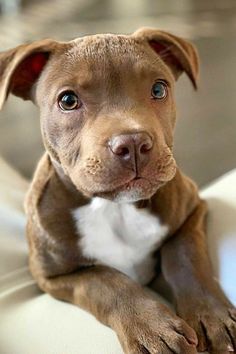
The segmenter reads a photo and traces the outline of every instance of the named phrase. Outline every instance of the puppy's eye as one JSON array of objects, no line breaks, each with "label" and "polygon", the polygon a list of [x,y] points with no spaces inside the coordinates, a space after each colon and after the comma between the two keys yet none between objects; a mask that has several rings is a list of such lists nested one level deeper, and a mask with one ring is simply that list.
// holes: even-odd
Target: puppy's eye
[{"label": "puppy's eye", "polygon": [[60,108],[64,111],[69,111],[77,109],[81,106],[81,102],[77,95],[72,91],[65,91],[67,92],[63,92],[59,97],[58,102]]},{"label": "puppy's eye", "polygon": [[167,88],[167,84],[163,81],[157,81],[152,87],[152,89],[151,94],[154,99],[162,99],[166,98],[168,92]]}]

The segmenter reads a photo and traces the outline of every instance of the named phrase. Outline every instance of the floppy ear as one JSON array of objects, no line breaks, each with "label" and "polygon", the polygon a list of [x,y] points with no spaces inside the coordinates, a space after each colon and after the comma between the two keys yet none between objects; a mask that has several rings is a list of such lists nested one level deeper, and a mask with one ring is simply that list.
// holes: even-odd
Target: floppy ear
[{"label": "floppy ear", "polygon": [[137,31],[132,35],[148,42],[150,46],[161,58],[171,69],[176,79],[178,78],[183,71],[185,71],[192,83],[195,89],[197,88],[197,83],[199,71],[199,63],[198,56],[197,52],[195,48],[191,43],[186,40],[166,32],[150,28],[142,28]]},{"label": "floppy ear", "polygon": [[43,40],[27,44],[21,45],[13,49],[0,53],[0,109],[1,109],[10,92],[26,100],[31,98],[31,89],[33,85],[39,77],[50,56],[56,49],[58,42],[48,39]]}]

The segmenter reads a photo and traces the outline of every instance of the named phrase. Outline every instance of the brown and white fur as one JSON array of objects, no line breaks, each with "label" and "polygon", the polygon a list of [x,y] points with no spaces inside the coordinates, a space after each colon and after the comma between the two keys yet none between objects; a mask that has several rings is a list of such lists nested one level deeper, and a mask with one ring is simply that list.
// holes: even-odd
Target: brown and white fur
[{"label": "brown and white fur", "polygon": [[[211,354],[229,353],[236,350],[236,311],[224,295],[213,275],[206,244],[206,221],[207,207],[199,197],[197,186],[177,168],[172,152],[173,136],[176,117],[174,94],[174,84],[179,75],[185,71],[196,88],[198,71],[198,59],[195,48],[188,42],[171,34],[153,29],[142,29],[131,35],[98,35],[79,38],[70,42],[59,42],[49,39],[23,45],[0,54],[0,106],[10,92],[25,99],[31,99],[40,109],[42,135],[46,151],[38,165],[25,203],[28,221],[27,232],[30,251],[29,263],[31,271],[41,289],[59,299],[70,302],[88,311],[116,331],[124,351],[128,354],[151,353],[172,353],[193,354],[207,349]],[[176,305],[177,315],[150,296],[142,286],[149,283],[156,276],[158,262],[165,279],[172,290]],[[60,107],[61,93],[70,90],[79,97],[79,106],[68,112]],[[151,90],[153,85],[158,79],[166,82],[167,96],[160,100],[152,99]]]}]

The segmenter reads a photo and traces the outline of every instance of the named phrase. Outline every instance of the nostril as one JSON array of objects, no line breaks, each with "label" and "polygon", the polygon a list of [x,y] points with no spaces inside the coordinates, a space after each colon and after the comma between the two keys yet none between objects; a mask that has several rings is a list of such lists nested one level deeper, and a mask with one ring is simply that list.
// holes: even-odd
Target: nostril
[{"label": "nostril", "polygon": [[117,155],[125,157],[129,155],[130,153],[129,148],[127,147],[121,147],[117,149],[116,152]]},{"label": "nostril", "polygon": [[145,143],[140,146],[140,153],[143,154],[144,154],[150,151],[152,147],[152,143],[150,142],[151,143],[147,142],[149,143]]},{"label": "nostril", "polygon": [[124,146],[122,143],[121,145],[115,146],[111,146],[111,149],[114,154],[120,157],[125,158],[129,158],[130,154],[130,148],[128,146]]}]

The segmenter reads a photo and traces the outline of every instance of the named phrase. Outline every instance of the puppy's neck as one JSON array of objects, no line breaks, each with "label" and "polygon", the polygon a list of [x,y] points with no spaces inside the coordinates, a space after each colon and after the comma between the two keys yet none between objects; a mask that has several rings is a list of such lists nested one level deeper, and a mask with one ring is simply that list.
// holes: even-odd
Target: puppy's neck
[{"label": "puppy's neck", "polygon": [[55,170],[57,175],[61,182],[65,187],[67,190],[74,194],[81,194],[82,196],[82,193],[78,191],[78,190],[73,183],[70,178],[64,171],[61,165],[55,160],[50,157],[49,157],[53,167],[54,167]]}]

